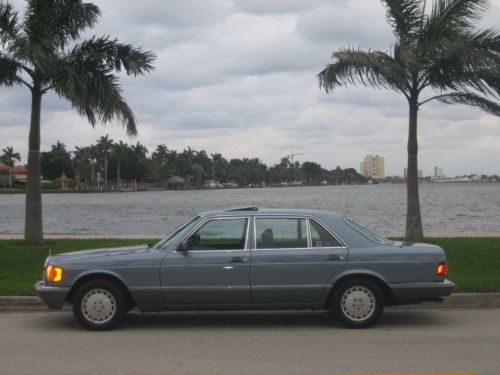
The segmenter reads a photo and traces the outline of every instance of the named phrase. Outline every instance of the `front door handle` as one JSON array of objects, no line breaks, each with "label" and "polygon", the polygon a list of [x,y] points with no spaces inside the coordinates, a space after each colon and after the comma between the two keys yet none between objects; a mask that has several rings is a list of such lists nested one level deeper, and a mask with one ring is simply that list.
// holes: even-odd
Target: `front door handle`
[{"label": "front door handle", "polygon": [[244,263],[245,261],[246,260],[242,257],[232,257],[229,262],[232,263]]},{"label": "front door handle", "polygon": [[345,258],[344,257],[336,254],[332,254],[328,255],[325,259],[325,260],[330,261],[341,261]]}]

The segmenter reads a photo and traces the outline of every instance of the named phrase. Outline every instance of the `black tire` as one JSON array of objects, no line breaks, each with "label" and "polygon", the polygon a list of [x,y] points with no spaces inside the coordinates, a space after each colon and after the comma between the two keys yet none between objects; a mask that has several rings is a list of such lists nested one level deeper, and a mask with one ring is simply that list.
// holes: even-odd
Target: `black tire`
[{"label": "black tire", "polygon": [[[114,328],[119,322],[125,313],[127,305],[124,293],[120,286],[108,280],[91,280],[79,287],[74,296],[73,301],[73,312],[75,318],[81,326],[89,330],[96,331],[108,330]],[[96,319],[92,320],[91,315],[95,315]],[[85,307],[83,303],[85,298]]]},{"label": "black tire", "polygon": [[[336,288],[332,300],[331,308],[336,318],[344,325],[351,328],[366,328],[371,326],[379,319],[383,312],[384,308],[384,296],[379,286],[370,280],[362,279],[351,279],[344,282]],[[357,296],[360,298],[355,298]]]}]

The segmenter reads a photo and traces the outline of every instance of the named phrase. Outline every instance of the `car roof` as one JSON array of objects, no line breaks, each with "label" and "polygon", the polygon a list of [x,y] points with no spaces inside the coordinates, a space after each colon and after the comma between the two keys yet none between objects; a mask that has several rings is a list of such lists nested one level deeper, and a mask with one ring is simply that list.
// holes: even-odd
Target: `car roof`
[{"label": "car roof", "polygon": [[321,218],[327,217],[331,219],[342,219],[343,215],[333,212],[317,210],[296,209],[278,208],[280,209],[272,208],[259,208],[255,206],[250,206],[248,207],[232,208],[230,209],[204,212],[200,214],[203,217],[232,216],[242,216],[275,215],[312,216]]}]

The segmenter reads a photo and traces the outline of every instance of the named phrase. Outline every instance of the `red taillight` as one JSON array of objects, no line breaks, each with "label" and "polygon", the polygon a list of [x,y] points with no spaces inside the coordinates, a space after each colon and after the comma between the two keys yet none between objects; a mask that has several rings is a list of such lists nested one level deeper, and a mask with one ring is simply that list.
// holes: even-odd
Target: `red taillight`
[{"label": "red taillight", "polygon": [[446,276],[448,272],[448,267],[447,262],[441,262],[437,265],[436,270],[436,274],[440,276]]}]

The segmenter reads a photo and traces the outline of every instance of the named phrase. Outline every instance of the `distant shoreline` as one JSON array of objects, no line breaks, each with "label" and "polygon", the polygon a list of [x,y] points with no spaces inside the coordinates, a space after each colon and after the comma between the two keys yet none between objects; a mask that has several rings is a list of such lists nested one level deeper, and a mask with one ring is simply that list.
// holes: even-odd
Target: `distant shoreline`
[{"label": "distant shoreline", "polygon": [[[216,191],[225,190],[248,189],[282,188],[296,188],[319,187],[348,186],[365,186],[388,185],[404,185],[406,182],[380,182],[376,184],[349,184],[327,185],[282,185],[284,186],[271,185],[259,187],[254,187],[246,186],[242,187],[220,188],[203,188],[181,189],[166,189],[156,188],[132,190],[111,190],[107,191],[87,190],[70,190],[72,189],[62,190],[53,189],[47,190],[42,190],[42,194],[79,194],[102,193],[120,193],[143,192],[174,191]],[[434,184],[440,185],[447,184],[461,184],[459,185],[470,184],[476,185],[481,184],[494,184],[499,182],[491,182],[469,181],[465,182],[449,181],[421,181],[419,185]],[[0,189],[0,195],[3,194],[7,195],[12,194],[25,194],[25,189]]]}]

